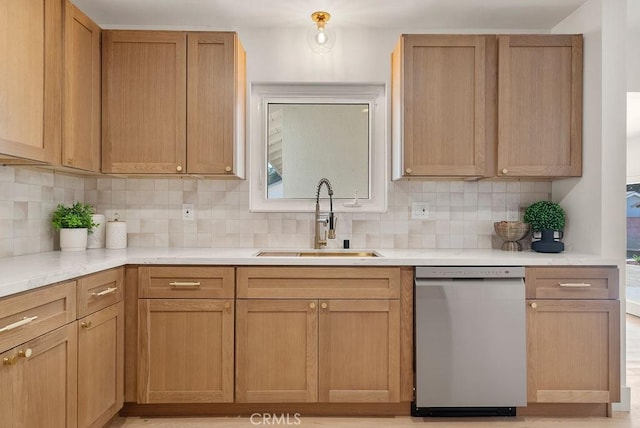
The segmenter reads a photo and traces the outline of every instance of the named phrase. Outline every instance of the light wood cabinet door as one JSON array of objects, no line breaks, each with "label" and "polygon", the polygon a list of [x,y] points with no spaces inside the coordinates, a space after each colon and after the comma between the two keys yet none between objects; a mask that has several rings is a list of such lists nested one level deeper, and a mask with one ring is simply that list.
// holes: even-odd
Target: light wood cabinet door
[{"label": "light wood cabinet door", "polygon": [[483,176],[492,175],[494,166],[495,127],[496,47],[495,36],[473,35],[403,35],[392,56],[392,130],[396,157],[402,160],[401,168],[396,160],[394,178],[418,176]]},{"label": "light wood cabinet door", "polygon": [[237,300],[236,339],[236,401],[242,403],[250,402],[259,403],[275,402],[280,403],[303,402],[316,402],[318,395],[317,383],[318,373],[317,349],[318,343],[318,329],[317,300],[250,300]]},{"label": "light wood cabinet door", "polygon": [[[13,381],[13,424],[7,424],[2,426],[56,428],[73,428],[77,426],[77,323],[74,322],[19,346],[4,355],[13,360],[13,364],[2,366],[2,378],[10,371],[14,372],[8,375]],[[3,412],[3,425],[6,420]]]},{"label": "light wood cabinet door", "polygon": [[3,353],[0,353],[0,362],[3,362],[0,366],[0,415],[2,415],[2,423],[8,428],[12,428],[16,426],[16,422],[18,415],[18,407],[19,403],[18,399],[15,395],[14,390],[19,383],[18,372],[11,363],[17,356],[18,349],[11,349]]},{"label": "light wood cabinet door", "polygon": [[620,398],[619,311],[619,300],[527,300],[527,401],[534,403],[607,403],[618,402]]},{"label": "light wood cabinet door", "polygon": [[319,343],[318,348],[319,372],[319,402],[398,402],[400,387],[400,317],[398,300],[321,300],[319,312]]},{"label": "light wood cabinet door", "polygon": [[158,31],[103,31],[102,154],[102,172],[113,173],[156,173],[173,174],[186,172],[186,34],[182,32]]},{"label": "light wood cabinet door", "polygon": [[[0,95],[0,158],[7,156],[48,163],[60,163],[62,84],[62,38],[63,16],[62,0],[3,0],[0,4]],[[25,163],[17,158],[8,163]]]},{"label": "light wood cabinet door", "polygon": [[581,175],[582,150],[582,35],[506,35],[499,36],[498,109],[498,176],[556,177]]},{"label": "light wood cabinet door", "polygon": [[138,379],[137,383],[139,403],[196,403],[233,402],[234,338],[234,307],[232,299],[138,299],[138,343]]},{"label": "light wood cabinet door", "polygon": [[69,1],[65,0],[64,41],[64,90],[62,144],[62,165],[79,169],[96,172],[100,172],[101,107],[101,29],[89,18]]},{"label": "light wood cabinet door", "polygon": [[187,71],[187,172],[195,174],[217,174],[233,176],[243,172],[238,170],[239,159],[234,159],[234,155],[243,155],[236,152],[237,141],[244,148],[245,104],[245,53],[235,32],[196,33],[187,34]]},{"label": "light wood cabinet door", "polygon": [[120,302],[85,317],[79,320],[78,343],[78,423],[80,427],[102,427],[119,411],[123,404],[124,394],[124,303]]}]

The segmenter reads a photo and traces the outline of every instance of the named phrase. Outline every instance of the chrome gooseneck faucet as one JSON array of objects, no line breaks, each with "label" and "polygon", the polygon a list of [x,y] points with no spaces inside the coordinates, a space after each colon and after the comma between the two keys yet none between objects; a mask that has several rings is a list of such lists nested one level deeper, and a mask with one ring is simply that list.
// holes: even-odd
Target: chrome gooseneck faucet
[{"label": "chrome gooseneck faucet", "polygon": [[[333,212],[333,199],[332,201],[333,192],[330,181],[326,178],[321,178],[317,186],[316,195],[315,218],[315,226],[314,249],[319,249],[326,245],[327,245],[327,239],[335,239],[335,230],[337,219]],[[330,200],[330,210],[328,214],[320,214],[319,201],[320,190],[323,184],[327,186],[328,193]],[[320,237],[320,228],[321,224],[326,227],[328,224],[328,235],[326,229],[323,238]]]}]

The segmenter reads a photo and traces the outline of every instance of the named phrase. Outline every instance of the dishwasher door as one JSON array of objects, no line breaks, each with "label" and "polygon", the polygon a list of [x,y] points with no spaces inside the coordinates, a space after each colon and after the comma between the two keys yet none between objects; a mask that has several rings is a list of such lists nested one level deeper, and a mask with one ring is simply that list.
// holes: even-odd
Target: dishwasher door
[{"label": "dishwasher door", "polygon": [[416,279],[415,321],[416,351],[416,396],[413,411],[414,416],[437,416],[439,408],[442,416],[503,414],[515,416],[515,406],[526,406],[526,334],[524,282],[522,278],[504,278],[466,279]]}]

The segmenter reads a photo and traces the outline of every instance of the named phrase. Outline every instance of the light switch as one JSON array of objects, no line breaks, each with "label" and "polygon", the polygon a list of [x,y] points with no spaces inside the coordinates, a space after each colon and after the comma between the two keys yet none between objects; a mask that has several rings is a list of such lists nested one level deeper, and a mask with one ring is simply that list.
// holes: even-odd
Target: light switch
[{"label": "light switch", "polygon": [[411,219],[419,219],[424,220],[429,219],[430,210],[429,209],[429,203],[425,202],[413,202],[411,208]]},{"label": "light switch", "polygon": [[182,219],[185,221],[193,221],[195,218],[194,205],[192,204],[183,204],[182,207]]}]

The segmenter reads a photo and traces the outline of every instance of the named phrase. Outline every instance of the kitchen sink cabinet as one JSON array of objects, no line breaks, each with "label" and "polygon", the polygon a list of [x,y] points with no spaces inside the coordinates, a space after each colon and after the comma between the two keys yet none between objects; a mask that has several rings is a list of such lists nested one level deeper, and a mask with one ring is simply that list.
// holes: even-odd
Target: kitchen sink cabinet
[{"label": "kitchen sink cabinet", "polygon": [[[495,168],[494,159],[496,100],[496,48],[495,35],[403,35],[392,55],[392,131],[395,142],[402,141],[401,148],[396,145],[394,165],[394,177],[445,176],[469,176],[474,177],[491,176]],[[401,169],[397,163],[402,162]]]},{"label": "kitchen sink cabinet", "polygon": [[[322,268],[242,267],[237,270],[238,285],[236,348],[236,401],[250,403],[279,402],[364,403],[370,402],[389,403],[400,401],[401,354],[400,349],[400,268]],[[371,292],[380,296],[371,299]]]},{"label": "kitchen sink cabinet", "polygon": [[0,95],[0,157],[3,163],[43,163],[56,164],[60,162],[62,101],[63,51],[62,37],[63,31],[63,0],[3,0],[0,4],[0,16],[4,18],[0,27]]},{"label": "kitchen sink cabinet", "polygon": [[[617,298],[617,267],[603,268],[567,268],[563,274],[563,269],[558,267],[542,268],[527,268],[526,280],[527,298],[527,397],[529,404],[570,403],[606,404],[605,411],[610,412],[610,404],[620,400],[620,321],[619,302]],[[530,297],[546,293],[547,297],[540,298]],[[609,299],[605,296],[610,292],[614,297]],[[556,278],[554,289],[551,278]]]},{"label": "kitchen sink cabinet", "polygon": [[202,174],[229,177],[244,176],[245,54],[236,33],[213,33],[162,31],[103,31],[103,81],[102,172],[134,174]]},{"label": "kitchen sink cabinet", "polygon": [[399,402],[400,354],[400,317],[398,300],[364,300],[321,300],[319,304],[318,371],[319,402]]},{"label": "kitchen sink cabinet", "polygon": [[582,35],[499,35],[498,40],[499,47],[498,88],[498,139],[497,162],[498,176],[513,177],[564,177],[581,175],[582,155]]},{"label": "kitchen sink cabinet", "polygon": [[61,165],[93,172],[100,173],[101,110],[101,29],[88,17],[69,1],[65,0],[64,39],[64,91]]},{"label": "kitchen sink cabinet", "polygon": [[453,177],[534,177],[549,178],[581,175],[582,149],[582,35],[434,35],[404,34],[392,54],[392,110],[393,178],[446,176]]},{"label": "kitchen sink cabinet", "polygon": [[249,299],[236,301],[237,314],[236,371],[236,402],[316,402],[318,398],[318,300],[280,299]]},{"label": "kitchen sink cabinet", "polygon": [[140,266],[137,270],[138,289],[137,312],[137,369],[136,397],[137,403],[224,403],[233,401],[234,381],[234,267],[198,266]]}]

